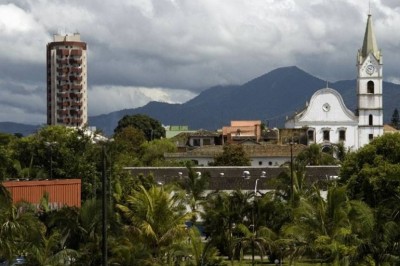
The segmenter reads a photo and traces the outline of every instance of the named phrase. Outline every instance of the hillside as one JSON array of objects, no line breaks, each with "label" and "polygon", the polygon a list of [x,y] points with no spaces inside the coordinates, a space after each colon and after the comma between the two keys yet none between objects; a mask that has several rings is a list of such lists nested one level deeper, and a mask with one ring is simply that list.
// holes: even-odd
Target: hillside
[{"label": "hillside", "polygon": [[[304,107],[305,103],[310,99],[313,93],[319,89],[326,87],[326,81],[317,78],[296,67],[292,66],[275,69],[242,85],[218,86],[207,89],[194,98],[183,104],[170,104],[158,102],[151,102],[140,108],[122,110],[89,118],[89,126],[95,126],[106,134],[111,135],[119,120],[125,115],[129,114],[144,113],[160,121],[165,125],[187,125],[192,129],[202,129],[215,130],[229,124],[231,120],[242,120],[247,119],[260,120],[272,127],[282,127],[287,116]],[[395,108],[399,108],[400,92],[400,85],[384,82],[384,122],[388,124]],[[356,107],[356,80],[346,80],[333,83],[329,83],[329,87],[337,90],[342,96],[347,107],[354,111]],[[20,127],[2,127],[0,122],[0,131],[13,133],[27,131]]]}]

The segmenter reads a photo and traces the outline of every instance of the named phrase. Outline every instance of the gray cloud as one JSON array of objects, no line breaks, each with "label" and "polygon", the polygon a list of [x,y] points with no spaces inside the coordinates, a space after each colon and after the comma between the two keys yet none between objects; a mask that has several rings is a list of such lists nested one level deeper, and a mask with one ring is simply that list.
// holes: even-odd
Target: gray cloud
[{"label": "gray cloud", "polygon": [[[161,95],[170,102],[184,101],[204,89],[217,84],[241,84],[257,76],[282,66],[297,65],[312,74],[331,81],[356,78],[355,61],[356,52],[361,46],[369,7],[367,1],[341,0],[236,0],[204,0],[196,1],[174,0],[84,0],[55,1],[51,0],[20,0],[8,1],[0,0],[0,81],[1,95],[0,110],[5,106],[12,106],[29,116],[34,105],[25,106],[6,83],[29,88],[41,88],[43,93],[30,91],[28,95],[36,100],[31,102],[38,105],[37,110],[43,110],[43,116],[34,116],[35,123],[44,122],[45,48],[54,33],[74,32],[79,31],[83,40],[88,43],[89,111],[92,115],[118,110],[119,106],[126,108],[140,106]],[[400,4],[398,0],[370,0],[378,43],[385,57],[385,80],[399,81],[398,68],[400,39],[396,35],[400,27]],[[6,115],[19,123],[21,116]],[[177,99],[177,91],[182,90],[185,97]],[[145,94],[143,88],[156,93]],[[21,87],[17,91],[24,92]]]}]

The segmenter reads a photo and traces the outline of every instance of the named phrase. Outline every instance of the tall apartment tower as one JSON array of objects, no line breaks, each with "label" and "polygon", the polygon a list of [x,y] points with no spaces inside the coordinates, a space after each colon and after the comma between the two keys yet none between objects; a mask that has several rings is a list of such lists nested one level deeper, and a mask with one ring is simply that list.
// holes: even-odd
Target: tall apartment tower
[{"label": "tall apartment tower", "polygon": [[86,125],[88,121],[87,110],[87,43],[80,41],[80,34],[76,33],[72,35],[54,35],[54,41],[47,44],[47,125],[62,125],[74,127],[80,127]]}]

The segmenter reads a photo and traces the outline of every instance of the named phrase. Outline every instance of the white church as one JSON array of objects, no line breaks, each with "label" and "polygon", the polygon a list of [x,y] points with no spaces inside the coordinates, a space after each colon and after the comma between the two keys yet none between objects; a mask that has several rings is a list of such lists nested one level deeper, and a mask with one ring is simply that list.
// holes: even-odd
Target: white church
[{"label": "white church", "polygon": [[308,144],[315,143],[321,144],[325,148],[332,144],[343,143],[345,147],[351,150],[356,150],[368,143],[374,138],[383,134],[382,78],[383,60],[382,55],[378,47],[372,25],[371,15],[368,15],[367,23],[362,48],[358,51],[357,58],[357,67],[358,71],[356,93],[357,91],[357,109],[355,114],[346,107],[341,96],[336,90],[329,88],[324,88],[319,90],[314,93],[306,107],[302,111],[287,119],[285,126],[287,128],[307,128]]}]

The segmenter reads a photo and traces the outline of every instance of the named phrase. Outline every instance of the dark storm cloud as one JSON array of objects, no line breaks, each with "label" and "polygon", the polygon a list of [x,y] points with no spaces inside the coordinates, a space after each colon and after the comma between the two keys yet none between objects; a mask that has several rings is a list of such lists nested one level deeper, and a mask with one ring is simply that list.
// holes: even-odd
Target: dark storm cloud
[{"label": "dark storm cloud", "polygon": [[[28,88],[29,95],[36,97],[31,106],[24,106],[8,86],[1,88],[3,102],[27,113],[36,105],[37,110],[44,110],[40,121],[44,121],[45,47],[55,33],[81,32],[81,39],[88,44],[89,113],[93,114],[104,113],[120,109],[140,106],[153,99],[182,102],[206,88],[219,84],[241,84],[257,76],[282,66],[297,65],[312,74],[330,81],[355,78],[355,59],[357,50],[361,48],[369,6],[368,1],[344,0],[329,1],[325,0],[203,0],[197,1],[175,0],[84,0],[55,1],[51,0],[24,0],[0,1],[0,84],[7,82]],[[400,4],[398,0],[371,0],[371,8],[378,44],[383,51],[385,63],[384,76],[386,80],[399,81],[398,67],[400,39],[394,34],[400,30]],[[37,91],[35,95],[29,88],[43,88],[43,93]],[[179,89],[184,97],[177,98]],[[97,106],[98,102],[104,102],[108,105]],[[24,89],[20,88],[16,91],[23,93]]]}]

